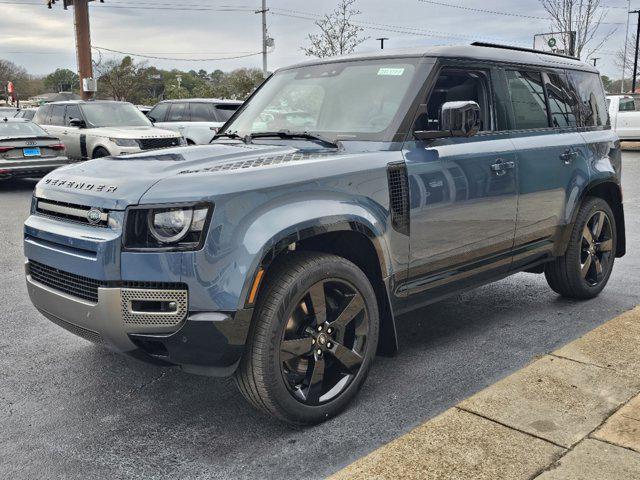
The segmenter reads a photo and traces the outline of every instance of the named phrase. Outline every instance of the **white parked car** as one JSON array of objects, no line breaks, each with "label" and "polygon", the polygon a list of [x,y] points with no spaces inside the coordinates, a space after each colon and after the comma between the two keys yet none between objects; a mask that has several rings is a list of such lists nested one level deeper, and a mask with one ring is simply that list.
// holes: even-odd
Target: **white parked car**
[{"label": "white parked car", "polygon": [[50,134],[60,138],[66,147],[67,155],[73,159],[87,159],[134,153],[141,151],[182,145],[186,143],[180,135],[170,130],[165,130],[155,127],[146,116],[131,103],[110,101],[67,101],[65,102],[54,102],[39,108],[33,120]]},{"label": "white parked car", "polygon": [[621,140],[640,140],[640,97],[636,95],[615,95],[606,97],[609,108],[610,121],[611,125]]},{"label": "white parked car", "polygon": [[188,144],[209,144],[216,133],[244,102],[233,100],[203,99],[184,99],[182,100],[169,100],[158,103],[147,115],[158,127],[169,129],[181,134],[186,140]]}]

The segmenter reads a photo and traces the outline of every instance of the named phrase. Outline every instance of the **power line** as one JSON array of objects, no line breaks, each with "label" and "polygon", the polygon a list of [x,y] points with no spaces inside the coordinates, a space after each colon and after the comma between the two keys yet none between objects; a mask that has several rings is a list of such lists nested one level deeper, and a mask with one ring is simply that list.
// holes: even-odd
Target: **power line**
[{"label": "power line", "polygon": [[245,58],[262,54],[262,51],[241,55],[221,57],[201,59],[187,58],[167,57],[155,55],[127,52],[109,48],[96,46],[92,47],[99,51],[103,51],[144,58],[160,60],[185,61],[194,62],[210,62],[214,61],[238,59]]}]

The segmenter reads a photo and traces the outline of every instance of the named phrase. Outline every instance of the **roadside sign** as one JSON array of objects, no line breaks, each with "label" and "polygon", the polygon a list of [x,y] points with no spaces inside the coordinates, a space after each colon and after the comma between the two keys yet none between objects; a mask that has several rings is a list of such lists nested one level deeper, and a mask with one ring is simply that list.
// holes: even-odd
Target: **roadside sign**
[{"label": "roadside sign", "polygon": [[534,35],[533,49],[541,51],[571,56],[575,56],[575,44],[576,32],[572,31],[565,32],[553,32]]}]

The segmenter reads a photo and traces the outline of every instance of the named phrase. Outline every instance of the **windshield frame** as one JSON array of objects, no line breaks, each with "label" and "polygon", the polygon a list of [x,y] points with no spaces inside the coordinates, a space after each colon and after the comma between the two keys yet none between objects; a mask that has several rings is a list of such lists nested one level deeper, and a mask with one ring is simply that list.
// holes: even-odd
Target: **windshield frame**
[{"label": "windshield frame", "polygon": [[[364,141],[375,142],[403,142],[407,134],[407,126],[412,116],[413,107],[420,92],[433,67],[435,61],[431,58],[417,54],[401,55],[375,56],[359,58],[339,58],[329,61],[308,62],[279,69],[273,73],[254,91],[234,114],[221,128],[212,141],[226,140],[223,135],[237,133],[231,127],[235,121],[246,109],[266,84],[279,74],[315,66],[350,63],[372,63],[399,62],[412,63],[415,67],[415,71],[393,119],[385,130],[381,132],[347,132],[348,137],[342,137],[342,132],[330,132],[311,129],[291,130],[294,134],[306,132],[313,134],[318,134],[334,142]],[[267,138],[259,138],[260,143],[270,143],[282,141],[275,136],[273,139]],[[247,132],[238,132],[244,139]]]},{"label": "windshield frame", "polygon": [[[88,128],[129,128],[148,127],[152,127],[153,124],[146,115],[145,115],[134,105],[128,102],[88,102],[86,103],[79,103],[78,105],[86,123]],[[91,108],[97,105],[105,105],[112,106],[110,105],[128,106],[132,107],[136,111],[140,113],[142,119],[148,121],[143,125],[97,125],[89,121],[86,108]]]}]

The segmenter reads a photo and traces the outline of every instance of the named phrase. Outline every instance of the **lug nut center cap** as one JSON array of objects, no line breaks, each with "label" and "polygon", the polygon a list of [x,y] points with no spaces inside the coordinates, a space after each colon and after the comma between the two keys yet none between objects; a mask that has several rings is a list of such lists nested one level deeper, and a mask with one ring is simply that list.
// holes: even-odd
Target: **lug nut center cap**
[{"label": "lug nut center cap", "polygon": [[320,334],[322,335],[319,335],[317,340],[320,345],[325,345],[327,341],[327,337],[324,334]]}]

